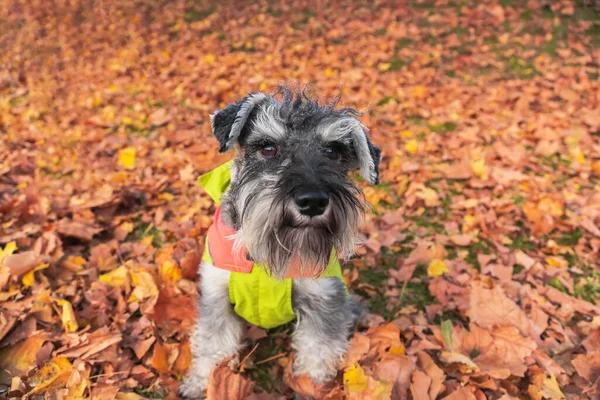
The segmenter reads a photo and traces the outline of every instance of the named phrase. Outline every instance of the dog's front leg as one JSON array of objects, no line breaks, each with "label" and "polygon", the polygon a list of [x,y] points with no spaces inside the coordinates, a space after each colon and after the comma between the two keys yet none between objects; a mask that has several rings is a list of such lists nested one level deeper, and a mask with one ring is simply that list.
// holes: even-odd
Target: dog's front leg
[{"label": "dog's front leg", "polygon": [[220,361],[235,354],[240,348],[243,330],[243,321],[235,314],[229,299],[229,280],[230,272],[217,268],[210,264],[203,262],[200,267],[201,281],[200,285],[201,291],[198,320],[191,338],[192,350],[192,364],[181,385],[179,391],[183,397],[192,398],[202,398],[207,387],[210,372]]},{"label": "dog's front leg", "polygon": [[294,362],[294,375],[307,374],[315,384],[321,384],[335,377],[348,347],[349,339],[360,312],[360,306],[349,298],[341,281],[337,278],[327,278],[317,279],[306,278],[293,280],[293,304],[297,319],[296,327],[293,336],[293,346],[296,351]]}]

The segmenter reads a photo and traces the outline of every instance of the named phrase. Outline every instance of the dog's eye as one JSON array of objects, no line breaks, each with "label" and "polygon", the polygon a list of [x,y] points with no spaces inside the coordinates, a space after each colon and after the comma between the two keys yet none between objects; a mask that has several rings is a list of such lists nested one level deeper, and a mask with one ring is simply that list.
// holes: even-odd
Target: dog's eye
[{"label": "dog's eye", "polygon": [[337,160],[339,158],[340,154],[333,146],[330,146],[325,149],[325,155],[329,158],[333,160]]},{"label": "dog's eye", "polygon": [[260,152],[266,158],[270,158],[274,157],[277,153],[277,147],[276,147],[272,145],[267,145],[262,148]]}]

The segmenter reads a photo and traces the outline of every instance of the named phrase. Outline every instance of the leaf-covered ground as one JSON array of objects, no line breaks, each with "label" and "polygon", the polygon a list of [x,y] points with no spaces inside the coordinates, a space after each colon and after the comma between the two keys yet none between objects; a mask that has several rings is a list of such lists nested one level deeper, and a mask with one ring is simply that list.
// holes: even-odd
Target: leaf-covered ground
[{"label": "leaf-covered ground", "polygon": [[310,81],[323,97],[334,96],[341,84],[344,104],[369,111],[362,119],[384,152],[381,185],[364,189],[374,208],[361,231],[366,244],[345,270],[352,292],[366,300],[372,313],[352,340],[351,349],[336,382],[320,389],[290,375],[289,326],[268,333],[250,328],[238,370],[218,369],[210,387],[216,398],[280,399],[293,397],[293,390],[330,399],[562,399],[600,399],[600,21],[592,6],[576,1],[320,1],[174,1],[8,0],[0,5],[0,397],[121,399],[176,398],[177,383],[190,364],[189,332],[195,317],[197,266],[214,206],[196,183],[197,176],[231,157],[218,154],[210,132],[209,113],[253,90],[271,91],[281,80]]}]

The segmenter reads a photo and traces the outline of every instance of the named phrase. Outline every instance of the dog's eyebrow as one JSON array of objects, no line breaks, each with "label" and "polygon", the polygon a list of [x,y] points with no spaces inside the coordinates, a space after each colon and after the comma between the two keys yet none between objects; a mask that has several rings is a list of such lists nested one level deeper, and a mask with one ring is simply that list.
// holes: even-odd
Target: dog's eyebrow
[{"label": "dog's eyebrow", "polygon": [[336,142],[345,144],[349,144],[352,140],[352,131],[351,120],[348,118],[343,118],[333,121],[329,121],[320,125],[317,131],[323,141],[331,143],[335,143]]},{"label": "dog's eyebrow", "polygon": [[[261,108],[253,122],[253,135],[261,136],[261,140],[270,139],[276,142],[281,141],[285,138],[286,132],[284,124],[279,115],[279,111],[275,105],[276,104],[267,104]],[[254,141],[252,137],[250,137],[249,142],[253,143]]]}]

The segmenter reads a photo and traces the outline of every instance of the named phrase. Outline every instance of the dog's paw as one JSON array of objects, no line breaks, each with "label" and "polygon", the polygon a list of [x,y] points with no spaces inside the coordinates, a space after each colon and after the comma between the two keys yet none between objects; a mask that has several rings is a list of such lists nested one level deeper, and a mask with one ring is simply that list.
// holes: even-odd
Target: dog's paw
[{"label": "dog's paw", "polygon": [[337,374],[337,370],[332,363],[325,362],[308,365],[301,360],[297,358],[294,363],[293,370],[294,376],[299,376],[304,375],[308,376],[313,383],[318,386],[331,380],[335,378]]},{"label": "dog's paw", "polygon": [[187,399],[205,399],[205,392],[208,385],[208,377],[204,378],[197,375],[189,375],[185,376],[179,386],[178,393],[182,398]]}]

